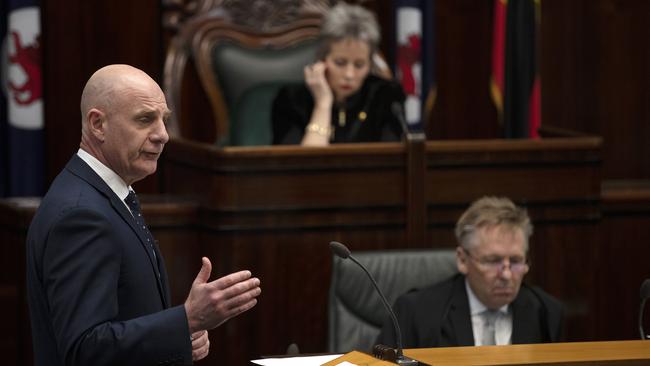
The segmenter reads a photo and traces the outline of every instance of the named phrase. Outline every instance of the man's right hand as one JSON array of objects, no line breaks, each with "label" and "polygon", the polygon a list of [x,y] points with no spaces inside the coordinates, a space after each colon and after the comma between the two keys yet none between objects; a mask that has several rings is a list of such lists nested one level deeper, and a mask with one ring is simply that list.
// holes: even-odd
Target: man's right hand
[{"label": "man's right hand", "polygon": [[252,308],[257,302],[256,297],[261,293],[260,280],[251,276],[251,271],[242,271],[230,274],[208,283],[211,272],[211,262],[207,257],[203,257],[201,269],[194,281],[187,299],[184,304],[191,334],[201,330],[210,330],[222,324],[229,319],[238,315]]}]

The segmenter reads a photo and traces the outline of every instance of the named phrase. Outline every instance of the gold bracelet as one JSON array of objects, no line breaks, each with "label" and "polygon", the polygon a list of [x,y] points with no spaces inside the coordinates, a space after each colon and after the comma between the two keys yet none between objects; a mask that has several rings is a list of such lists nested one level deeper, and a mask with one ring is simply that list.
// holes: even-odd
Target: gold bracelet
[{"label": "gold bracelet", "polygon": [[314,123],[311,123],[307,125],[305,130],[308,132],[313,132],[321,136],[325,137],[330,138],[332,133],[333,132],[331,127],[329,126],[323,127],[319,125]]}]

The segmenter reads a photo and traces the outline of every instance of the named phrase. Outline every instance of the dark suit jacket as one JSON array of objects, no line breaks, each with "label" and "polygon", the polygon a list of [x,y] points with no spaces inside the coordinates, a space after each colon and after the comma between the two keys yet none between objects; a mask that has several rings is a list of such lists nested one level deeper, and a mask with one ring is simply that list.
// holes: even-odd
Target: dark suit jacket
[{"label": "dark suit jacket", "polygon": [[27,292],[32,326],[35,366],[86,365],[192,365],[190,335],[184,306],[171,307],[166,273],[160,252],[155,248],[161,275],[158,279],[153,256],[145,247],[146,240],[135,226],[133,218],[124,204],[94,171],[85,162],[75,155],[55,180],[43,200],[30,226],[27,239]]},{"label": "dark suit jacket", "polygon": [[[465,276],[458,274],[438,284],[417,291],[408,293],[399,297],[394,306],[395,312],[401,329],[403,348],[416,348],[462,346],[474,346],[474,341],[469,304],[465,283]],[[512,344],[519,344],[555,342],[560,340],[562,333],[563,311],[560,303],[542,290],[522,284],[518,295],[510,305],[513,317]],[[388,318],[384,323],[376,343],[396,347],[396,339],[392,323]]]}]

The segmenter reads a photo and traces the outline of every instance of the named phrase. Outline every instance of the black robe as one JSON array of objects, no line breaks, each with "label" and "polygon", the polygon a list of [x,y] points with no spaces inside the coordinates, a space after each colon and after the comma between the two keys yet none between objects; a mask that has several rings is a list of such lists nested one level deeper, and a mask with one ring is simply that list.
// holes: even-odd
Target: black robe
[{"label": "black robe", "polygon": [[[465,283],[465,277],[460,273],[449,279],[421,290],[408,293],[399,297],[394,306],[394,310],[401,329],[403,348],[420,348],[462,346],[474,346],[474,341],[469,304]],[[522,284],[516,298],[510,305],[513,317],[512,344],[548,343],[560,341],[563,335],[563,307],[558,301],[538,288]],[[396,338],[392,322],[387,318],[375,343],[396,347]]]},{"label": "black robe", "polygon": [[[394,81],[389,81],[373,75],[369,75],[358,92],[348,97],[344,105],[334,104],[332,108],[332,125],[335,132],[330,142],[337,143],[399,141],[403,132],[403,128],[397,118],[391,111],[391,105],[396,102],[403,104],[405,97],[401,86]],[[314,105],[314,101],[311,93],[305,83],[284,86],[279,91],[273,103],[272,115],[273,129],[273,144],[300,144],[306,127],[310,120]],[[341,117],[341,111],[346,115]]]}]

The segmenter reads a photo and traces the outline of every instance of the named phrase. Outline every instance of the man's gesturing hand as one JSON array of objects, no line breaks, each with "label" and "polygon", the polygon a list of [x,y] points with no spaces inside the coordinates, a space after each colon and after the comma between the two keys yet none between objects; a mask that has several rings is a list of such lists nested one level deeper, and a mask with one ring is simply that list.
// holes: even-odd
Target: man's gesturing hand
[{"label": "man's gesturing hand", "polygon": [[192,360],[195,361],[201,360],[207,356],[209,352],[210,345],[208,332],[204,330],[198,332],[191,335],[192,345]]},{"label": "man's gesturing hand", "polygon": [[256,298],[261,292],[259,279],[251,277],[251,271],[242,271],[230,274],[208,283],[211,272],[211,261],[203,256],[201,269],[193,283],[187,299],[184,304],[191,334],[201,330],[210,330],[222,324],[229,319],[238,315],[252,308],[257,302]]}]

